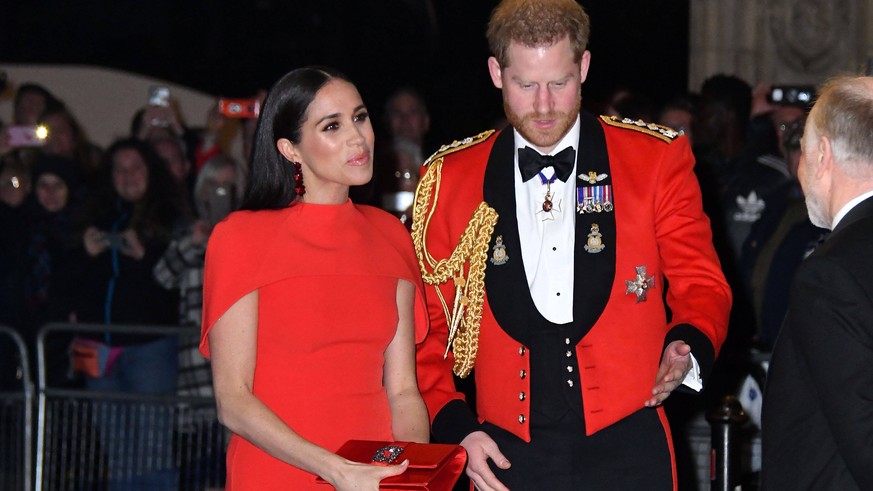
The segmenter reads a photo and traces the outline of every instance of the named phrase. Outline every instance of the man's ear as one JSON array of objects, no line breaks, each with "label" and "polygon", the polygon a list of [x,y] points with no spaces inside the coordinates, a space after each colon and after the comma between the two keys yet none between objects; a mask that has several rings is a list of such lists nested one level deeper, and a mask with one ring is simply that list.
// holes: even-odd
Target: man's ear
[{"label": "man's ear", "polygon": [[501,77],[502,73],[502,70],[498,61],[494,56],[488,58],[487,64],[488,63],[489,72],[493,84],[496,88],[501,89],[503,88],[503,82]]},{"label": "man's ear", "polygon": [[819,179],[824,176],[826,172],[830,172],[833,170],[834,162],[833,148],[832,143],[829,138],[825,136],[821,136],[818,142],[819,156],[819,160],[816,164],[815,169],[815,176]]},{"label": "man's ear", "polygon": [[290,162],[300,162],[301,160],[299,153],[295,145],[291,141],[286,138],[281,138],[276,143],[278,151]]},{"label": "man's ear", "polygon": [[586,81],[591,59],[591,54],[589,50],[585,50],[580,61],[580,83],[584,83]]}]

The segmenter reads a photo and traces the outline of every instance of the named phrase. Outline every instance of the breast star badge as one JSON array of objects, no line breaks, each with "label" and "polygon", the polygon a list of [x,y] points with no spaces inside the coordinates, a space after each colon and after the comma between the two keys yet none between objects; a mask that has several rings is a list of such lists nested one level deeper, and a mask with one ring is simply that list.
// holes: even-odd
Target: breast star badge
[{"label": "breast star badge", "polygon": [[636,295],[636,303],[647,301],[647,290],[654,288],[654,277],[646,274],[646,265],[644,265],[635,267],[636,273],[634,280],[625,280],[627,288],[626,295],[633,293]]}]

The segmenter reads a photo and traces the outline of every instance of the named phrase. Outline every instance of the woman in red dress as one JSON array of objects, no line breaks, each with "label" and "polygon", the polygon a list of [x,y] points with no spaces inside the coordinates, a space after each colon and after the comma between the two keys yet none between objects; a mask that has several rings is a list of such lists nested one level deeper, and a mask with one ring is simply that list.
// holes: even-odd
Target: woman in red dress
[{"label": "woman in red dress", "polygon": [[349,186],[367,183],[372,176],[373,129],[366,109],[355,86],[342,75],[328,68],[301,68],[286,74],[273,88],[265,101],[258,126],[247,191],[241,209],[216,226],[209,242],[205,266],[202,352],[211,359],[220,421],[234,433],[228,451],[228,490],[327,489],[315,479],[320,475],[337,489],[376,490],[381,479],[404,472],[408,464],[377,466],[351,462],[333,453],[348,439],[427,442],[429,431],[427,412],[416,385],[414,348],[427,332],[427,318],[420,277],[409,234],[396,218],[375,208],[355,205],[348,198]]}]

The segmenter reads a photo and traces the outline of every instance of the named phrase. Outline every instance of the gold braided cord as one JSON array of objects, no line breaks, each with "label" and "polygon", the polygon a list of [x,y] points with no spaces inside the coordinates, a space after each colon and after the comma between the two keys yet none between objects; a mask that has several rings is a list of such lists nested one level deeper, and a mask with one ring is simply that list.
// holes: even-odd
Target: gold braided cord
[{"label": "gold braided cord", "polygon": [[464,320],[452,344],[455,361],[453,369],[460,378],[466,378],[473,368],[478,351],[479,329],[482,315],[484,299],[484,275],[488,251],[488,246],[497,218],[496,211],[486,206],[486,211],[480,215],[477,210],[478,219],[474,214],[474,221],[478,221],[478,237],[474,242],[469,261],[469,267],[464,298],[468,300]]},{"label": "gold braided cord", "polygon": [[[453,371],[462,378],[468,376],[473,367],[478,350],[478,338],[484,300],[484,273],[489,244],[498,216],[495,210],[483,202],[478,205],[466,227],[456,247],[448,259],[435,260],[426,249],[426,233],[437,205],[441,180],[442,156],[435,156],[430,162],[417,187],[413,212],[412,239],[424,283],[433,286],[442,305],[449,327],[449,335],[446,350],[451,346],[455,357]],[[438,286],[451,280],[455,283],[455,298],[450,309]],[[465,264],[468,268],[465,279]]]}]

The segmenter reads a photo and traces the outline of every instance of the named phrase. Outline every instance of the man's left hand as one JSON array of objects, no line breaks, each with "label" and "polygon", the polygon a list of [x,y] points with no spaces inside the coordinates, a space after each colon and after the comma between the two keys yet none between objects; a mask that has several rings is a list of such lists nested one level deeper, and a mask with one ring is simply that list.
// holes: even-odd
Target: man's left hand
[{"label": "man's left hand", "polygon": [[654,407],[663,403],[674,389],[680,386],[692,367],[691,347],[683,341],[673,341],[668,345],[664,351],[657,375],[655,385],[652,390],[653,397],[644,402],[646,407]]}]

